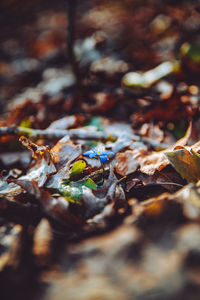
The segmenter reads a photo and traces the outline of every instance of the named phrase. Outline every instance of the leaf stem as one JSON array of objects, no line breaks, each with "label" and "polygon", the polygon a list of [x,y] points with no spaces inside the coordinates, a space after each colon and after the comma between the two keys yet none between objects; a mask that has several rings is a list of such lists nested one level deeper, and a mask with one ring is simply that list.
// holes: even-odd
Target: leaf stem
[{"label": "leaf stem", "polygon": [[183,185],[181,184],[170,182],[161,182],[157,181],[156,183],[162,185],[172,185],[180,187],[183,187]]}]

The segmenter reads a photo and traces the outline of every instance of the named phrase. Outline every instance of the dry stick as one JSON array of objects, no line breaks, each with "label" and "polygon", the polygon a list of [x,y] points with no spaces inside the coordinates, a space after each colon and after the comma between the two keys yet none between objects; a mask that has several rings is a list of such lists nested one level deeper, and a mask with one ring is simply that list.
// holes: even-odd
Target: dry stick
[{"label": "dry stick", "polygon": [[67,11],[68,19],[67,40],[67,47],[69,62],[71,65],[76,81],[76,99],[75,103],[76,107],[77,105],[79,106],[81,101],[84,100],[85,93],[85,89],[82,82],[82,78],[80,69],[78,61],[77,61],[74,49],[75,33],[75,24],[76,16],[77,4],[77,0],[68,0],[68,7]]},{"label": "dry stick", "polygon": [[68,21],[67,40],[67,47],[69,59],[72,66],[73,71],[77,81],[77,84],[80,80],[80,75],[78,63],[77,63],[74,51],[74,47],[75,29],[75,24],[76,10],[77,0],[68,0],[68,11],[67,9],[68,15]]},{"label": "dry stick", "polygon": [[[26,134],[30,136],[36,137],[40,137],[52,139],[57,138],[61,138],[68,135],[71,139],[96,140],[115,139],[119,139],[119,135],[111,134],[100,131],[91,132],[81,129],[62,130],[54,129],[43,129],[45,130],[37,129],[32,129],[23,127],[19,127],[11,126],[9,127],[0,127],[0,136],[13,134],[17,134],[21,135]],[[169,145],[162,143],[160,143],[152,139],[138,136],[139,135],[132,134],[131,137],[134,141],[141,142],[150,146],[154,148],[161,148],[165,149],[165,148],[169,147]]]},{"label": "dry stick", "polygon": [[[101,140],[110,137],[110,135],[103,132],[98,131],[94,132],[88,132],[84,130],[80,129],[63,130],[51,129],[34,129],[22,127],[18,127],[13,126],[9,127],[0,127],[0,136],[14,134],[26,134],[35,137],[40,137],[52,139],[55,138],[61,138],[67,135],[71,138],[74,139],[94,139]],[[113,138],[117,138],[118,137],[112,136]]]}]

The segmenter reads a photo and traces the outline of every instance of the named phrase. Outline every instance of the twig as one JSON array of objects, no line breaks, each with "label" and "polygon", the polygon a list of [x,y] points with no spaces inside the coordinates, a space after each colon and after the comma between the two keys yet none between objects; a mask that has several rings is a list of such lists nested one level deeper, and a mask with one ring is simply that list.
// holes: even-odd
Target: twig
[{"label": "twig", "polygon": [[[45,130],[37,129],[33,129],[22,127],[18,127],[13,126],[9,127],[0,127],[0,136],[6,135],[17,134],[26,134],[33,137],[40,137],[52,139],[57,138],[61,138],[68,135],[71,139],[93,140],[99,140],[114,139],[118,139],[120,135],[106,133],[101,131],[90,132],[82,129],[61,130],[53,129],[43,129]],[[164,149],[168,147],[169,147],[169,145],[162,143],[160,143],[152,139],[138,136],[139,135],[132,134],[131,137],[134,140],[138,142],[142,142],[154,148],[160,148]]]},{"label": "twig", "polygon": [[84,88],[82,81],[83,83],[81,72],[78,61],[77,62],[76,55],[74,50],[75,32],[75,24],[76,18],[77,4],[77,0],[68,0],[68,7],[67,12],[68,18],[67,39],[67,47],[69,62],[71,65],[76,81],[76,89],[77,101],[75,101],[76,106],[77,105],[84,100],[85,90],[85,86]]},{"label": "twig", "polygon": [[[103,132],[98,131],[92,132],[88,132],[84,130],[80,129],[63,130],[51,129],[43,129],[45,130],[37,129],[33,129],[22,127],[18,127],[13,126],[9,127],[0,127],[0,136],[14,134],[26,134],[35,137],[40,137],[52,139],[55,138],[61,138],[67,135],[71,138],[74,139],[95,139],[100,140],[105,139],[110,137],[110,135]],[[117,136],[112,137],[117,139]]]},{"label": "twig", "polygon": [[68,15],[68,21],[67,40],[67,47],[69,59],[69,63],[70,62],[75,76],[78,83],[80,80],[80,73],[78,64],[75,56],[74,49],[75,30],[75,26],[76,10],[77,0],[68,0],[68,11],[67,9]]}]

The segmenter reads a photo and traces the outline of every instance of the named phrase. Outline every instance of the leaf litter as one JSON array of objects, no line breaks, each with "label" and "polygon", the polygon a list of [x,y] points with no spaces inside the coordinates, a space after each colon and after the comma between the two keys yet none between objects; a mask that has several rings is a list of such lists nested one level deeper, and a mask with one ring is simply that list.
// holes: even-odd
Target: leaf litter
[{"label": "leaf litter", "polygon": [[[150,1],[138,3],[134,1],[96,1],[92,5],[86,1],[82,5],[85,9],[77,23],[77,38],[73,41],[77,63],[67,54],[66,27],[68,22],[66,14],[51,6],[47,12],[43,6],[29,27],[22,23],[11,40],[0,35],[2,41],[0,67],[1,84],[0,147],[0,275],[2,284],[1,299],[61,299],[128,299],[197,299],[199,294],[200,200],[199,87],[198,76],[199,72],[198,47],[192,40],[185,41],[191,31],[194,41],[198,32],[194,31],[198,17],[198,8],[193,4],[180,3],[175,5],[155,1],[154,7]],[[15,10],[6,10],[7,4],[3,3],[1,9],[11,16],[17,14]],[[24,44],[20,44],[19,33],[23,34]],[[30,6],[24,6],[25,11],[30,12]],[[24,46],[28,54],[24,58]]]}]

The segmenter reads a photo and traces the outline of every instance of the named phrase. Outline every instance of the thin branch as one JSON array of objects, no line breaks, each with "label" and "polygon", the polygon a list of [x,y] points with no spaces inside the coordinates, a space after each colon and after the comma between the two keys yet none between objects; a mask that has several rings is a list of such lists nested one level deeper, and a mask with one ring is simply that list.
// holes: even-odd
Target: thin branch
[{"label": "thin branch", "polygon": [[84,100],[85,92],[85,88],[83,84],[83,80],[80,68],[79,63],[77,60],[76,55],[74,50],[75,38],[75,27],[76,21],[77,5],[77,1],[79,0],[68,0],[68,7],[67,12],[68,18],[67,39],[67,49],[69,62],[71,65],[76,81],[76,95],[77,101],[75,101],[75,105],[77,106],[81,102]]},{"label": "thin branch", "polygon": [[[82,129],[81,128],[77,129],[66,130],[48,129],[40,130],[42,129],[34,129],[22,127],[18,127],[12,126],[10,127],[0,127],[0,136],[6,135],[17,134],[22,135],[24,134],[37,138],[41,137],[50,139],[61,138],[68,135],[71,139],[93,140],[99,140],[114,139],[118,139],[120,135],[106,133],[101,131],[90,132]],[[134,140],[138,142],[142,142],[154,148],[158,148],[165,149],[170,146],[169,145],[162,143],[160,143],[156,141],[149,138],[142,137],[134,134],[132,134],[131,137]]]},{"label": "thin branch", "polygon": [[76,78],[77,84],[81,81],[79,67],[78,62],[77,62],[74,50],[75,31],[75,22],[76,14],[77,0],[68,0],[68,11],[67,9],[68,15],[68,21],[67,40],[67,47],[69,59],[75,76]]},{"label": "thin branch", "polygon": [[[90,132],[80,129],[63,130],[51,129],[34,129],[22,127],[18,127],[13,126],[9,127],[0,127],[0,136],[14,134],[20,134],[18,135],[26,134],[30,136],[37,137],[49,138],[50,139],[57,138],[61,138],[67,135],[71,138],[74,139],[84,139],[82,140],[89,139],[95,139],[100,140],[105,139],[110,137],[110,135],[100,131]],[[117,138],[117,136],[112,136],[113,138]]]}]

